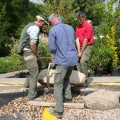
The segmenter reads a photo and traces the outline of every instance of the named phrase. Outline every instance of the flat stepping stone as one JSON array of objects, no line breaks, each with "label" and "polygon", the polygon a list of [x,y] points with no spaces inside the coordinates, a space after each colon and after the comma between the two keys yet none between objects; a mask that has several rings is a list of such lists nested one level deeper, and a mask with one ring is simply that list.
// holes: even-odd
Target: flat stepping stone
[{"label": "flat stepping stone", "polygon": [[[31,101],[27,102],[31,105],[38,106],[44,106],[51,107],[55,107],[56,103],[55,102],[51,102],[37,101]],[[82,109],[83,107],[84,109],[84,103],[64,103],[64,107],[78,108]]]}]

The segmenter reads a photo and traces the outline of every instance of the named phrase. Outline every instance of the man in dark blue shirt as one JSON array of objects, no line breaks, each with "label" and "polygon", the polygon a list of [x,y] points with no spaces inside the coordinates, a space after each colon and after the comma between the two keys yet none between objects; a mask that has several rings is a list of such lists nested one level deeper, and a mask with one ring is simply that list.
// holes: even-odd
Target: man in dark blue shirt
[{"label": "man in dark blue shirt", "polygon": [[75,46],[74,29],[70,26],[61,22],[58,15],[54,14],[51,14],[49,17],[49,21],[50,23],[53,27],[50,29],[49,34],[49,49],[52,54],[54,54],[54,61],[53,61],[56,66],[55,76],[54,81],[54,92],[56,105],[55,108],[51,108],[50,107],[49,112],[54,115],[58,118],[61,118],[63,113],[63,102],[68,101],[72,101],[71,88],[69,78],[72,72],[74,66],[77,65],[78,61],[78,57],[76,48]]}]

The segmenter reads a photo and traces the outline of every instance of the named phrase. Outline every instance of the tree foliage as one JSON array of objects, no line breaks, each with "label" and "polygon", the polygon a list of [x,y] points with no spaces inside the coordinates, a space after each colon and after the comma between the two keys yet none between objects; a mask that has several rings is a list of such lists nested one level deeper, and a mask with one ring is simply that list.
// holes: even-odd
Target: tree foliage
[{"label": "tree foliage", "polygon": [[11,25],[9,21],[9,17],[8,19],[6,9],[6,4],[4,4],[0,3],[0,56],[4,56],[5,54],[9,54],[9,48],[10,50],[9,45],[9,40],[8,42],[9,36],[8,38],[7,32]]},{"label": "tree foliage", "polygon": [[59,14],[63,16],[65,20],[66,22],[68,18],[68,17],[72,15],[75,15],[77,13],[75,12],[79,10],[79,6],[76,0],[46,0],[46,4],[44,6],[48,15],[52,14],[53,13]]},{"label": "tree foliage", "polygon": [[[105,0],[45,0],[45,4],[35,4],[28,1],[30,0],[0,0],[0,37],[1,35],[0,42],[0,56],[4,56],[9,54],[11,44],[14,43],[14,40],[11,40],[12,35],[15,39],[19,39],[22,28],[28,23],[34,20],[35,16],[38,14],[42,14],[46,16],[48,16],[52,13],[54,13],[62,15],[64,18],[65,23],[67,23],[73,26],[74,28],[75,29],[77,25],[76,13],[80,10],[84,11],[86,14],[87,19],[91,19],[94,26],[98,26],[97,29],[96,34],[101,35],[99,34],[103,34],[105,35],[109,33],[112,25],[114,24],[115,26],[116,38],[120,38],[120,22],[119,24],[120,16],[120,5],[119,3],[116,7],[116,9],[114,9],[113,4],[118,0],[109,0],[105,5]],[[46,27],[45,25],[44,31],[47,33],[50,27]]]},{"label": "tree foliage", "polygon": [[26,24],[35,18],[36,15],[40,13],[40,8],[34,4],[30,2],[28,1],[30,0],[0,0],[0,56],[5,56],[9,54],[10,52],[10,47],[13,42],[14,44],[14,41],[10,38],[12,37],[19,38],[20,36],[21,30],[25,24]]}]

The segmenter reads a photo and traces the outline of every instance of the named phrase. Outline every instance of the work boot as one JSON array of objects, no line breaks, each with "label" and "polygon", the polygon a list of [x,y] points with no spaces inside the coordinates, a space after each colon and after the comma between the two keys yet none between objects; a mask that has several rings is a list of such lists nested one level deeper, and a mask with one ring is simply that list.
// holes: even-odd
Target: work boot
[{"label": "work boot", "polygon": [[84,84],[84,87],[88,87],[88,83],[87,78],[83,84]]},{"label": "work boot", "polygon": [[66,98],[65,99],[64,97],[63,102],[67,103],[71,103],[72,101],[72,99]]},{"label": "work boot", "polygon": [[61,112],[56,112],[54,108],[50,107],[49,109],[49,113],[55,116],[59,119],[63,119],[62,118],[63,113]]}]

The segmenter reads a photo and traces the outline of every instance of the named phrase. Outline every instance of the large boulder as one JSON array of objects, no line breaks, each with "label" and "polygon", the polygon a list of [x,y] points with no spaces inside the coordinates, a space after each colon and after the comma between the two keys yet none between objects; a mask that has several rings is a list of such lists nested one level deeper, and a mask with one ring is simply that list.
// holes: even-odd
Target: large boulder
[{"label": "large boulder", "polygon": [[85,107],[96,110],[96,109],[103,110],[113,109],[117,107],[119,107],[119,95],[117,93],[104,90],[104,91],[95,92],[88,94],[90,95],[85,96],[84,101],[85,99]]},{"label": "large boulder", "polygon": [[[54,80],[55,70],[54,69],[50,69],[48,74],[48,69],[45,69],[43,70],[39,73],[38,79],[38,83],[39,81],[42,85],[43,84],[47,83],[47,78],[49,80],[49,84],[54,84]],[[82,73],[78,71],[73,70],[73,71],[70,77],[70,83],[74,85],[79,85],[83,83],[84,83],[85,79],[86,81],[86,76]]]}]

